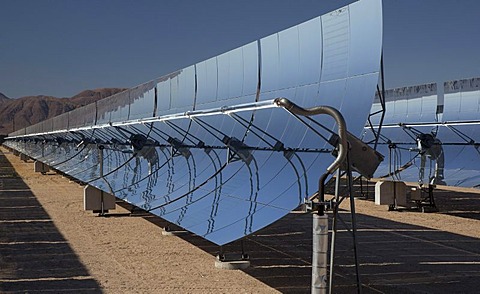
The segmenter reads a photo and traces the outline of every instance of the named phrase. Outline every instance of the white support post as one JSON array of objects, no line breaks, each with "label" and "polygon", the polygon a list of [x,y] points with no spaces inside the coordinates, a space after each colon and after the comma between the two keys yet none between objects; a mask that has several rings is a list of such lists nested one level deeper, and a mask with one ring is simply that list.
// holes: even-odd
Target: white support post
[{"label": "white support post", "polygon": [[313,240],[312,273],[312,284],[311,293],[319,294],[327,293],[327,267],[328,259],[327,261],[328,241],[328,217],[326,214],[320,215],[317,213],[313,213]]}]

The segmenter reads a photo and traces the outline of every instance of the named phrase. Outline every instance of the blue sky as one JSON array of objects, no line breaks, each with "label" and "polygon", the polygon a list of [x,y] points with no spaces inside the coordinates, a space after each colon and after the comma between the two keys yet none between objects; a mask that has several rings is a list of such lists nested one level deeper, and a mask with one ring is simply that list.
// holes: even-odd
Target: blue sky
[{"label": "blue sky", "polygon": [[[224,52],[353,2],[342,0],[246,0],[238,1],[216,0],[201,1],[189,0],[166,1],[162,0],[115,1],[79,0],[0,0],[0,92],[12,98],[30,95],[50,95],[60,97],[70,97],[83,90],[104,87],[131,87]],[[468,0],[455,1],[423,0],[384,0],[384,55],[386,84],[388,88],[415,84],[480,76],[480,1]]]}]

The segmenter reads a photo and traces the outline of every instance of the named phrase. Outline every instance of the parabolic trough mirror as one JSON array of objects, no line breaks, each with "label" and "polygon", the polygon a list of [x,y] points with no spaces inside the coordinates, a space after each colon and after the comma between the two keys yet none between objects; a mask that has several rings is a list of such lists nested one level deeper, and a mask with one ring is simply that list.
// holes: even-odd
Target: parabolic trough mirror
[{"label": "parabolic trough mirror", "polygon": [[[406,87],[387,90],[385,97],[386,110],[381,132],[378,149],[387,159],[379,167],[375,176],[415,182],[422,184],[444,185],[479,188],[480,182],[480,172],[478,163],[480,159],[480,131],[478,127],[480,123],[480,78],[465,79]],[[379,121],[378,116],[371,121],[372,125],[366,127],[364,141],[374,140],[372,129],[378,130]],[[378,98],[373,105],[372,113],[381,108]]]},{"label": "parabolic trough mirror", "polygon": [[317,192],[319,178],[333,161],[331,139],[337,127],[334,120],[326,116],[300,117],[279,106],[276,99],[283,97],[302,107],[325,105],[338,109],[344,116],[350,133],[359,136],[362,132],[375,95],[379,74],[382,45],[382,12],[380,0],[362,0],[191,66],[86,106],[9,134],[6,145],[69,175],[161,217],[219,245],[223,245],[253,233],[284,216]]}]

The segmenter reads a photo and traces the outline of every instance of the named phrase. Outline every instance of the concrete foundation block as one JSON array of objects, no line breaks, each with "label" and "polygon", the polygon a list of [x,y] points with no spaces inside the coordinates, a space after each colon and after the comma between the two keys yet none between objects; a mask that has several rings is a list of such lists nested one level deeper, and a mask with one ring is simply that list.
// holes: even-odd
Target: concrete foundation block
[{"label": "concrete foundation block", "polygon": [[49,171],[49,166],[39,161],[35,161],[34,164],[34,172],[36,172],[45,173]]},{"label": "concrete foundation block", "polygon": [[102,200],[103,202],[103,211],[115,209],[116,205],[115,200],[115,196],[100,190],[92,186],[88,185],[84,187],[84,210],[102,211]]},{"label": "concrete foundation block", "polygon": [[375,205],[393,205],[395,204],[399,206],[407,206],[407,187],[404,182],[394,181],[378,181],[375,186]]},{"label": "concrete foundation block", "polygon": [[27,162],[29,158],[26,154],[20,153],[20,158],[21,160],[26,162],[26,160]]},{"label": "concrete foundation block", "polygon": [[189,232],[185,230],[175,230],[163,229],[162,231],[162,235],[165,236],[180,236],[189,234]]},{"label": "concrete foundation block", "polygon": [[250,265],[250,261],[239,257],[237,260],[227,259],[229,260],[222,260],[217,256],[216,260],[215,261],[215,267],[219,269],[232,270],[242,270],[248,268]]},{"label": "concrete foundation block", "polygon": [[248,268],[250,265],[250,261],[234,261],[224,262],[217,260],[215,262],[215,267],[219,269],[234,270],[242,270]]},{"label": "concrete foundation block", "polygon": [[412,187],[410,191],[410,199],[413,201],[421,201],[422,199],[422,192],[421,188],[417,187]]}]

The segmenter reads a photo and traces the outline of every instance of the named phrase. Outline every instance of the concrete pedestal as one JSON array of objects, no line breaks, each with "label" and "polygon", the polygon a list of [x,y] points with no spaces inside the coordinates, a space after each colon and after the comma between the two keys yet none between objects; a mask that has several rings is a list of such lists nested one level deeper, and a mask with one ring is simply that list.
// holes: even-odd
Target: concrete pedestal
[{"label": "concrete pedestal", "polygon": [[34,164],[34,172],[36,172],[45,173],[49,171],[49,166],[39,161],[35,161]]},{"label": "concrete pedestal", "polygon": [[26,154],[20,153],[20,159],[25,162],[27,162],[29,158]]},{"label": "concrete pedestal", "polygon": [[421,188],[417,187],[412,187],[410,193],[411,196],[410,197],[412,201],[421,201],[422,199],[422,192]]},{"label": "concrete pedestal", "polygon": [[250,261],[247,259],[243,258],[242,254],[230,254],[229,253],[228,258],[220,259],[220,255],[219,257],[218,255],[215,261],[215,267],[219,269],[234,270],[240,270],[248,268],[250,265]]},{"label": "concrete pedestal", "polygon": [[407,187],[404,182],[392,181],[378,181],[375,186],[375,204],[380,205],[390,205],[407,206]]},{"label": "concrete pedestal", "polygon": [[215,262],[215,267],[219,269],[234,270],[240,270],[248,268],[250,265],[250,261],[233,261],[225,262],[217,260]]},{"label": "concrete pedestal", "polygon": [[106,212],[109,210],[114,210],[116,206],[115,200],[115,196],[100,190],[92,186],[87,185],[84,189],[84,210],[91,210],[95,212]]},{"label": "concrete pedestal", "polygon": [[164,228],[162,231],[162,235],[165,236],[179,236],[188,234],[188,231],[184,230],[171,230],[167,228]]}]

